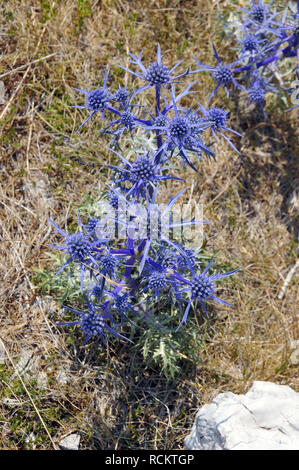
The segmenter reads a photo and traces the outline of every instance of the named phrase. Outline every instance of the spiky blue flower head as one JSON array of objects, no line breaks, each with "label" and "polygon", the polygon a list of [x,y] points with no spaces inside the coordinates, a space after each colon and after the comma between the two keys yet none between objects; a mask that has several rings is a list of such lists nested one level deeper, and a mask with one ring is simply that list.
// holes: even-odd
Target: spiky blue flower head
[{"label": "spiky blue flower head", "polygon": [[191,280],[185,278],[176,272],[170,273],[170,279],[175,279],[179,282],[184,284],[188,287],[182,289],[180,292],[190,292],[190,297],[184,315],[179,327],[184,323],[186,323],[190,308],[193,301],[199,301],[203,308],[206,314],[206,309],[204,301],[211,299],[225,305],[232,306],[223,300],[216,297],[215,292],[216,287],[215,282],[217,280],[231,275],[238,271],[241,267],[233,271],[221,274],[217,273],[211,276],[210,277],[207,273],[213,261],[213,258],[203,271],[197,274],[193,271]]},{"label": "spiky blue flower head", "polygon": [[163,169],[161,165],[155,162],[155,155],[150,157],[149,153],[145,155],[137,155],[135,161],[130,162],[117,152],[113,152],[119,156],[121,160],[125,165],[124,167],[112,165],[108,165],[121,174],[121,178],[115,181],[116,185],[126,181],[132,184],[132,187],[127,191],[127,196],[132,195],[138,198],[141,195],[150,198],[149,188],[155,189],[156,185],[159,181],[170,179],[180,180],[182,179],[170,176],[163,176],[161,173]]},{"label": "spiky blue flower head", "polygon": [[66,240],[66,250],[70,257],[74,260],[84,261],[89,255],[92,248],[92,245],[88,239],[84,234],[85,233],[79,232],[81,233],[77,233],[69,235]]},{"label": "spiky blue flower head", "polygon": [[88,222],[84,227],[88,235],[93,236],[97,235],[96,234],[96,228],[99,222],[100,222],[98,218],[90,217],[89,221]]},{"label": "spiky blue flower head", "polygon": [[[122,112],[114,109],[112,110],[117,114],[118,118],[110,122],[108,126],[101,130],[101,134],[112,134],[118,137],[123,135],[126,130],[132,133],[138,123],[144,123],[144,121],[138,119],[138,117],[132,112],[132,108],[136,105],[126,103]],[[111,131],[109,130],[115,125],[115,129]]]},{"label": "spiky blue flower head", "polygon": [[[78,315],[80,315],[81,319],[77,321],[61,323],[57,324],[60,326],[70,326],[75,325],[79,325],[85,337],[83,344],[84,346],[91,338],[100,336],[104,343],[106,344],[105,338],[104,329],[106,329],[111,332],[114,336],[124,339],[132,343],[132,341],[125,337],[109,326],[107,325],[106,320],[111,317],[111,312],[105,313],[109,304],[109,301],[105,302],[105,303],[102,307],[98,307],[91,303],[84,293],[84,296],[88,306],[88,312],[78,310],[65,306],[65,308]],[[105,314],[100,315],[95,311],[101,309]]]},{"label": "spiky blue flower head", "polygon": [[125,316],[132,307],[129,300],[129,295],[128,293],[124,293],[124,294],[115,296],[115,300],[114,305],[116,310],[122,315]]},{"label": "spiky blue flower head", "polygon": [[[156,153],[156,158],[161,158],[161,154],[170,152],[170,157],[177,148],[183,161],[183,166],[186,162],[193,170],[197,171],[195,167],[190,160],[187,151],[193,152],[201,157],[201,152],[204,151],[209,156],[214,156],[214,154],[209,148],[209,146],[204,144],[202,140],[198,136],[203,130],[209,128],[209,123],[201,121],[197,121],[196,130],[194,124],[188,119],[191,115],[191,111],[189,110],[184,114],[179,113],[177,106],[178,97],[175,97],[174,88],[173,86],[171,94],[172,99],[171,104],[168,109],[173,109],[175,113],[174,118],[168,118],[165,127],[157,127],[158,130],[166,137],[163,144],[161,145]],[[157,129],[153,125],[151,129]]]},{"label": "spiky blue flower head", "polygon": [[102,112],[105,110],[106,104],[110,99],[110,97],[108,93],[103,88],[92,90],[86,94],[86,100],[87,106],[91,111],[95,112],[102,111]]},{"label": "spiky blue flower head", "polygon": [[254,6],[251,11],[251,15],[253,20],[259,23],[261,23],[264,21],[265,15],[265,8],[260,2],[259,4]]},{"label": "spiky blue flower head", "polygon": [[155,271],[153,271],[148,278],[147,284],[146,288],[154,290],[156,299],[159,297],[160,291],[164,291],[169,287],[169,283],[166,277],[165,272]]},{"label": "spiky blue flower head", "polygon": [[101,281],[100,281],[96,284],[90,289],[90,295],[94,296],[97,300],[101,300],[103,294],[104,282],[103,283],[104,279],[103,277]]},{"label": "spiky blue flower head", "polygon": [[254,103],[258,104],[261,108],[263,113],[266,114],[264,108],[263,104],[266,92],[268,91],[277,92],[276,88],[271,85],[267,80],[258,74],[259,73],[254,72],[253,74],[254,80],[250,88],[246,90],[248,94],[249,100],[250,103]]},{"label": "spiky blue flower head", "polygon": [[128,110],[127,110],[123,112],[120,117],[120,124],[121,124],[127,129],[131,132],[132,132],[135,127],[135,122],[136,118],[134,114]]},{"label": "spiky blue flower head", "polygon": [[99,259],[101,266],[101,270],[102,274],[112,276],[114,276],[115,270],[118,266],[118,262],[114,255],[110,253],[105,253],[107,254],[102,255]]},{"label": "spiky blue flower head", "polygon": [[83,280],[86,267],[91,266],[92,262],[96,266],[96,261],[94,255],[98,250],[97,246],[99,244],[93,240],[92,243],[89,239],[89,235],[87,235],[82,231],[83,227],[81,223],[80,217],[78,212],[78,223],[80,231],[77,233],[68,234],[57,225],[50,219],[48,219],[51,224],[55,227],[56,231],[65,238],[65,244],[60,246],[54,245],[49,245],[49,246],[63,251],[69,255],[68,259],[58,271],[56,274],[57,275],[70,263],[74,261],[80,263],[81,277],[81,290],[83,290]]},{"label": "spiky blue flower head", "polygon": [[275,9],[272,13],[270,8],[274,0],[272,0],[266,5],[262,0],[258,0],[258,4],[253,0],[251,0],[251,9],[245,9],[238,6],[235,7],[247,14],[243,21],[243,25],[260,34],[271,33],[279,37],[283,37],[285,28],[278,22],[277,22],[275,18],[278,14]]},{"label": "spiky blue flower head", "polygon": [[217,139],[217,133],[221,135],[238,154],[239,152],[231,141],[222,131],[228,131],[233,133],[241,137],[241,134],[227,126],[227,121],[229,112],[221,108],[214,107],[206,108],[199,103],[199,107],[203,115],[203,119],[210,124],[209,126],[214,137]]},{"label": "spiky blue flower head", "polygon": [[197,134],[198,133],[202,133],[203,129],[202,128],[202,119],[198,114],[197,112],[192,112],[194,113],[190,113],[187,117],[188,117],[188,121],[191,129],[191,133]]},{"label": "spiky blue flower head", "polygon": [[169,121],[168,128],[169,136],[170,134],[171,139],[176,139],[180,141],[181,141],[190,136],[191,132],[191,127],[188,120],[185,116],[177,116],[173,118],[173,119]]},{"label": "spiky blue flower head", "polygon": [[178,256],[177,252],[171,249],[164,249],[162,253],[159,256],[158,260],[164,268],[169,268],[173,269],[177,267],[178,261]]},{"label": "spiky blue flower head", "polygon": [[231,82],[233,78],[233,74],[231,69],[230,66],[223,64],[218,64],[220,65],[216,66],[214,71],[213,72],[213,77],[217,85],[227,85]]},{"label": "spiky blue flower head", "polygon": [[139,180],[142,180],[146,182],[152,181],[155,179],[156,175],[156,170],[154,162],[146,156],[138,156],[136,160],[132,163],[131,168],[131,178],[130,176],[131,181],[135,183]]},{"label": "spiky blue flower head", "polygon": [[103,330],[105,325],[105,323],[103,319],[98,313],[94,312],[88,312],[90,313],[85,313],[82,315],[81,324],[81,328],[84,335],[90,339],[92,337],[96,337],[103,334]]},{"label": "spiky blue flower head", "polygon": [[229,96],[229,85],[232,83],[236,88],[242,89],[242,88],[235,79],[233,75],[234,75],[234,65],[244,58],[240,58],[230,64],[224,64],[220,58],[215,47],[214,43],[212,43],[214,53],[214,57],[215,57],[218,63],[215,68],[204,64],[200,62],[195,58],[196,62],[201,68],[191,72],[191,73],[195,73],[203,71],[208,71],[212,73],[213,78],[216,83],[216,86],[209,98],[209,100],[213,97],[220,86],[223,85],[226,87],[227,92],[227,96]]},{"label": "spiky blue flower head", "polygon": [[255,85],[254,85],[248,90],[248,94],[250,102],[251,103],[256,103],[260,104],[263,103],[265,97],[266,91],[261,85],[257,84]]},{"label": "spiky blue flower head", "polygon": [[191,279],[191,294],[193,298],[193,299],[200,300],[204,300],[211,296],[214,293],[215,289],[215,283],[208,275],[201,273]]},{"label": "spiky blue flower head", "polygon": [[159,85],[163,85],[169,83],[171,80],[171,76],[169,68],[161,62],[160,63],[156,62],[155,62],[150,65],[146,71],[145,75],[145,79],[149,84],[150,86]]},{"label": "spiky blue flower head", "polygon": [[130,94],[127,89],[120,86],[119,87],[118,89],[113,96],[113,101],[118,102],[119,102],[124,106],[126,106]]},{"label": "spiky blue flower head", "polygon": [[208,110],[208,114],[207,119],[212,123],[212,127],[217,130],[225,127],[227,122],[228,117],[228,112],[221,108],[220,108],[213,107]]},{"label": "spiky blue flower head", "polygon": [[241,41],[242,47],[242,51],[245,52],[254,53],[258,52],[259,48],[259,42],[257,38],[253,35],[247,34],[243,40]]},{"label": "spiky blue flower head", "polygon": [[154,126],[158,128],[161,127],[163,128],[164,127],[167,125],[168,119],[164,114],[160,113],[159,115],[153,118],[153,122]]},{"label": "spiky blue flower head", "polygon": [[131,58],[130,63],[138,66],[141,72],[134,72],[127,68],[122,66],[120,67],[122,68],[131,74],[140,78],[146,82],[147,84],[137,90],[134,94],[134,96],[140,92],[144,90],[153,86],[160,87],[171,83],[175,83],[177,79],[187,74],[188,70],[183,73],[173,77],[172,74],[176,67],[182,63],[182,60],[173,67],[171,69],[162,62],[162,58],[160,45],[158,44],[157,50],[156,61],[154,62],[147,68],[143,65],[142,60],[142,54],[143,54],[142,50],[138,57],[130,53]]},{"label": "spiky blue flower head", "polygon": [[106,88],[109,70],[106,75],[104,80],[103,87],[89,91],[82,89],[74,88],[78,91],[84,94],[86,98],[86,106],[74,106],[75,108],[84,109],[88,109],[90,112],[90,114],[86,120],[81,124],[76,132],[78,132],[83,125],[95,114],[101,111],[102,119],[108,103],[112,98],[110,94]]},{"label": "spiky blue flower head", "polygon": [[113,192],[110,192],[109,197],[109,203],[112,207],[112,208],[116,210],[118,207],[119,199],[118,195]]}]

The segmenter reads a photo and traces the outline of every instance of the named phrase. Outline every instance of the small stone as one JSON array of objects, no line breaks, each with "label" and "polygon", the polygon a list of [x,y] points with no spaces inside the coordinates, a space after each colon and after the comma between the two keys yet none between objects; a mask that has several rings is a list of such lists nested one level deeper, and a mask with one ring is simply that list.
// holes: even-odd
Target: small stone
[{"label": "small stone", "polygon": [[2,81],[0,81],[0,105],[4,104],[5,102],[5,91],[4,82]]},{"label": "small stone", "polygon": [[79,448],[80,439],[80,435],[76,434],[72,434],[60,441],[59,446],[62,450],[78,450]]},{"label": "small stone", "polygon": [[33,432],[32,432],[26,437],[25,441],[27,445],[27,448],[31,450],[35,450],[36,446],[35,447],[35,442],[36,438]]},{"label": "small stone", "polygon": [[46,373],[42,371],[37,374],[37,387],[41,389],[45,389],[47,387],[48,383],[48,377]]},{"label": "small stone", "polygon": [[5,364],[5,359],[6,355],[5,350],[1,342],[0,343],[0,364]]},{"label": "small stone", "polygon": [[4,398],[2,402],[5,405],[9,407],[13,408],[19,405],[20,407],[20,401],[16,399],[8,398]]},{"label": "small stone", "polygon": [[68,383],[69,379],[68,375],[64,369],[59,369],[57,374],[56,377],[57,382],[63,385],[66,385]]},{"label": "small stone", "polygon": [[290,345],[292,352],[290,357],[290,361],[292,365],[298,365],[299,363],[299,340],[293,340]]}]

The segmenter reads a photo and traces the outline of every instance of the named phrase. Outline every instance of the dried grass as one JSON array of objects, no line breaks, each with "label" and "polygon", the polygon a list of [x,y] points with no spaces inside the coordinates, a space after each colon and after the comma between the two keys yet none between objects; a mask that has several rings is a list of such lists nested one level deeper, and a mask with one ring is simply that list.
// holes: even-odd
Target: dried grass
[{"label": "dried grass", "polygon": [[[1,185],[0,190],[1,282],[0,336],[15,366],[24,352],[31,352],[38,365],[22,375],[28,391],[24,390],[7,357],[0,362],[2,449],[38,448],[49,449],[63,437],[75,431],[81,434],[81,448],[92,449],[166,449],[183,448],[183,438],[189,431],[198,407],[208,402],[220,392],[244,393],[256,379],[289,385],[298,391],[298,369],[290,362],[291,341],[298,338],[298,270],[294,273],[281,299],[280,293],[286,276],[297,260],[298,238],[298,154],[296,159],[298,136],[293,112],[285,114],[278,108],[271,113],[271,123],[255,121],[255,115],[241,109],[231,126],[243,132],[240,156],[232,153],[228,145],[218,142],[216,162],[202,161],[197,175],[187,170],[185,179],[194,183],[194,191],[204,205],[204,219],[213,222],[206,231],[207,247],[212,253],[218,251],[218,263],[240,265],[244,268],[225,289],[225,299],[234,305],[233,309],[217,307],[217,321],[197,367],[187,368],[183,377],[168,381],[156,370],[140,370],[138,353],[120,345],[116,355],[112,349],[95,352],[87,348],[82,351],[76,343],[70,348],[51,320],[59,308],[52,299],[41,299],[32,282],[33,267],[49,266],[48,247],[51,230],[47,221],[48,215],[62,226],[74,221],[77,208],[87,194],[95,200],[109,173],[104,167],[112,157],[99,142],[94,124],[90,122],[82,133],[73,135],[83,116],[70,107],[79,101],[73,86],[92,87],[102,80],[108,65],[117,83],[130,82],[130,77],[119,72],[118,64],[126,64],[128,50],[137,53],[143,48],[145,57],[152,58],[158,41],[170,64],[184,56],[186,65],[192,63],[193,54],[208,64],[211,55],[210,36],[214,38],[221,53],[228,55],[228,47],[216,33],[216,14],[218,6],[228,12],[230,2],[196,0],[144,1],[42,1],[9,0],[0,4],[1,19],[0,42],[2,51],[0,77],[4,84],[5,99],[0,108],[0,165]],[[204,104],[211,89],[210,79],[201,73],[197,86],[198,100]],[[11,406],[4,403],[4,397],[16,398],[18,404]],[[48,432],[41,424],[28,393],[42,417]],[[37,385],[42,373],[46,381],[43,386]],[[168,185],[165,191],[174,193],[175,185]],[[57,379],[61,370],[65,372],[65,380]]]}]

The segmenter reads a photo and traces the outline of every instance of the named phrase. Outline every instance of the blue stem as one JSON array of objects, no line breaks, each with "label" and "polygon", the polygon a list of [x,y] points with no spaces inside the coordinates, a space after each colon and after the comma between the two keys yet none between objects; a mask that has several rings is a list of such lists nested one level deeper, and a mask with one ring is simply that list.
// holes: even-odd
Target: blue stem
[{"label": "blue stem", "polygon": [[[275,54],[259,62],[242,67],[237,68],[232,71],[235,73],[239,73],[239,72],[251,70],[255,65],[257,69],[268,64],[284,58],[293,57],[297,55],[297,51],[296,49],[298,45],[299,39],[293,35],[288,38],[289,39],[282,41],[290,43],[280,52],[282,52],[282,56],[279,54]],[[275,47],[279,47],[280,43],[279,44]]]}]

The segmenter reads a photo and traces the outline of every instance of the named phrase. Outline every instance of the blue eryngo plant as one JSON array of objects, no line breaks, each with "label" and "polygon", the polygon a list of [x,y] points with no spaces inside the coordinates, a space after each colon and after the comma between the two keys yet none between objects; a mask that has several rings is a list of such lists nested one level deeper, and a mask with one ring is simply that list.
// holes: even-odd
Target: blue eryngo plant
[{"label": "blue eryngo plant", "polygon": [[[149,360],[161,360],[165,371],[174,372],[174,362],[193,345],[193,352],[200,347],[198,329],[194,336],[195,314],[202,312],[202,319],[209,318],[210,303],[232,307],[226,300],[217,295],[218,281],[236,273],[240,268],[224,270],[213,268],[212,261],[201,250],[201,242],[188,246],[188,236],[206,222],[191,215],[176,217],[176,208],[187,187],[174,194],[163,204],[157,201],[164,181],[183,181],[172,174],[174,166],[187,166],[196,171],[203,158],[216,158],[213,148],[216,139],[223,139],[238,153],[237,142],[232,142],[232,134],[235,140],[241,135],[229,127],[229,111],[208,102],[222,85],[229,92],[231,86],[248,90],[249,99],[263,107],[264,94],[273,87],[263,73],[266,66],[277,63],[284,57],[294,57],[298,39],[298,13],[290,18],[279,19],[279,15],[260,1],[243,12],[243,38],[240,42],[240,56],[230,64],[222,62],[213,43],[214,64],[207,66],[196,60],[199,69],[186,68],[180,62],[170,67],[164,59],[159,44],[154,62],[143,60],[142,52],[137,56],[130,54],[129,67],[122,67],[140,85],[134,91],[120,86],[115,90],[108,82],[108,71],[100,88],[90,90],[75,88],[85,96],[85,103],[74,107],[86,110],[88,114],[77,130],[83,132],[87,121],[96,119],[102,122],[99,138],[105,135],[111,136],[110,152],[113,157],[112,178],[107,184],[106,198],[100,203],[101,215],[82,222],[78,213],[78,230],[68,233],[50,220],[61,240],[53,247],[65,253],[66,258],[57,275],[71,264],[78,267],[80,289],[86,304],[86,309],[65,308],[76,317],[59,325],[74,325],[81,329],[84,344],[97,340],[104,345],[114,337],[126,343],[134,341],[142,348],[144,356]],[[186,109],[182,105],[185,97],[194,93],[194,81],[184,82],[203,70],[211,72],[216,85],[205,106],[195,101],[194,105]],[[145,134],[148,141],[154,142],[150,149],[135,144],[139,134]],[[146,107],[139,102],[142,93],[148,93],[151,107]],[[240,72],[247,73],[249,86],[240,83]],[[126,138],[126,151],[122,150],[122,138]]]},{"label": "blue eryngo plant", "polygon": [[[292,89],[284,81],[280,76],[285,75],[285,67],[295,63],[298,52],[299,36],[298,32],[299,12],[299,0],[295,2],[284,2],[288,4],[282,11],[277,11],[274,0],[267,2],[263,0],[251,0],[247,7],[236,6],[237,10],[231,22],[225,25],[228,30],[232,29],[234,33],[234,38],[237,44],[238,54],[235,61],[230,64],[223,64],[214,46],[214,56],[218,65],[207,65],[201,64],[196,57],[197,64],[201,67],[196,71],[207,71],[212,73],[215,83],[215,88],[211,98],[220,87],[225,86],[228,94],[233,85],[240,90],[242,89],[247,95],[249,103],[258,106],[266,117],[264,105],[267,93],[271,92],[277,94],[290,93],[293,105],[298,106],[298,99]],[[295,74],[296,66],[294,64],[293,70]]]}]

